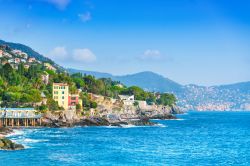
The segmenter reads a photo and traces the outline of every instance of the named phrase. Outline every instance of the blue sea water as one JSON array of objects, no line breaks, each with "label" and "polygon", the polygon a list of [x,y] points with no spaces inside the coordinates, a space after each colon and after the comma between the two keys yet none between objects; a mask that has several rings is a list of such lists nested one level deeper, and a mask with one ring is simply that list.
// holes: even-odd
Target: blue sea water
[{"label": "blue sea water", "polygon": [[232,165],[241,166],[250,165],[250,112],[189,112],[189,114],[179,115],[180,120],[173,120],[157,121],[160,125],[153,127],[137,127],[129,126],[124,128],[110,127],[86,127],[64,128],[57,129],[53,128],[25,129],[17,131],[16,135],[10,136],[11,139],[26,146],[26,150],[16,151],[0,151],[0,166],[37,166],[58,165],[62,166],[77,165],[136,165],[167,165],[171,166],[180,165],[194,166],[199,165],[203,166],[208,165],[221,165],[225,166]]}]

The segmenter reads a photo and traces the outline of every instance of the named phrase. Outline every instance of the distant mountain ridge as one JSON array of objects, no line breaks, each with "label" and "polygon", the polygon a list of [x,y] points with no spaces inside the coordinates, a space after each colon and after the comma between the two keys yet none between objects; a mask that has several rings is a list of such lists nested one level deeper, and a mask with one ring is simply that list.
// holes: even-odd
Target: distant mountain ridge
[{"label": "distant mountain ridge", "polygon": [[115,76],[111,74],[107,73],[98,72],[79,70],[73,69],[69,68],[71,69],[67,69],[69,73],[75,73],[79,72],[81,73],[95,76],[97,78],[110,78],[116,81],[119,81],[127,86],[138,86],[148,91],[159,92],[179,92],[183,90],[183,86],[173,81],[158,74],[148,71],[138,73],[134,74],[127,75],[121,76]]},{"label": "distant mountain ridge", "polygon": [[241,109],[250,110],[250,82],[245,82],[227,85],[211,86],[208,87],[204,86],[199,86],[194,84],[186,85],[182,85],[175,82],[158,74],[148,71],[139,73],[121,76],[115,76],[111,74],[105,73],[88,71],[71,69],[66,69],[71,73],[75,73],[79,72],[91,75],[93,75],[98,78],[110,78],[114,80],[119,81],[127,86],[139,86],[145,90],[157,92],[167,92],[174,93],[178,98],[178,105],[185,109],[206,110],[237,110]]}]

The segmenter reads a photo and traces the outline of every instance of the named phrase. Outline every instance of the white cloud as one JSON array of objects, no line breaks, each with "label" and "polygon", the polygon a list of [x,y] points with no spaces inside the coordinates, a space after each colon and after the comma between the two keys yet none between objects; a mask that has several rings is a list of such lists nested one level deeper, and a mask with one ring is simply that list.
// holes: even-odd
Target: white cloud
[{"label": "white cloud", "polygon": [[144,52],[144,53],[140,58],[144,60],[158,60],[162,58],[161,52],[158,50],[153,50],[149,49],[145,51]]},{"label": "white cloud", "polygon": [[57,60],[61,61],[66,59],[68,55],[68,53],[65,47],[61,46],[60,46],[53,48],[49,53],[49,57],[53,59],[53,60]]},{"label": "white cloud", "polygon": [[86,48],[82,49],[74,49],[73,52],[73,59],[78,62],[88,62],[86,63],[92,62],[96,60],[96,57],[92,51]]},{"label": "white cloud", "polygon": [[48,57],[58,62],[67,63],[69,62],[74,63],[90,63],[95,61],[96,59],[96,57],[94,53],[90,50],[86,48],[79,48],[68,51],[67,51],[66,47],[62,46],[59,46],[54,48],[49,52]]},{"label": "white cloud", "polygon": [[49,3],[53,4],[54,5],[58,8],[62,10],[66,8],[70,2],[72,0],[44,0],[47,1]]},{"label": "white cloud", "polygon": [[91,20],[92,18],[91,13],[89,12],[85,12],[87,13],[79,14],[78,13],[78,17],[79,17],[81,21],[86,22]]}]

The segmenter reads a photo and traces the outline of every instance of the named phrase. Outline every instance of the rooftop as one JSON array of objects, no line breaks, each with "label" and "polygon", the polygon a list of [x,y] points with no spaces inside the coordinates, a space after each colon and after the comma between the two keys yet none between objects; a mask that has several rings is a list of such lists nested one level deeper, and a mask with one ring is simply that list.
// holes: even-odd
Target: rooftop
[{"label": "rooftop", "polygon": [[53,85],[64,86],[68,86],[68,84],[66,83],[53,83]]},{"label": "rooftop", "polygon": [[6,110],[7,111],[37,111],[33,108],[0,108],[0,111]]}]

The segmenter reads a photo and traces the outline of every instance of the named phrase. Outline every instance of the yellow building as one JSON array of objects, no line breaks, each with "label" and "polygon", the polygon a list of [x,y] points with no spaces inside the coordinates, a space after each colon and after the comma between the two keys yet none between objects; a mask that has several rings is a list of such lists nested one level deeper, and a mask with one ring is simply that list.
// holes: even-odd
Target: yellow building
[{"label": "yellow building", "polygon": [[69,105],[69,98],[68,100],[69,94],[69,86],[67,84],[63,83],[53,83],[53,99],[59,103],[57,104],[61,107],[62,107],[66,110],[68,109]]}]

